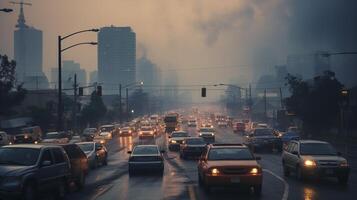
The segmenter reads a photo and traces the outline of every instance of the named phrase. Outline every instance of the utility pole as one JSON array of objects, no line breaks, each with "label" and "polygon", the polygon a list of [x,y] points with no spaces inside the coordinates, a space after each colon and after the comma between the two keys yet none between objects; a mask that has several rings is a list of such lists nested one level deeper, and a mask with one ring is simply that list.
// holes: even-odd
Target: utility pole
[{"label": "utility pole", "polygon": [[126,109],[127,121],[129,118],[129,100],[128,89],[126,86]]},{"label": "utility pole", "polygon": [[74,99],[73,114],[73,128],[75,132],[77,129],[77,108],[78,110],[77,101],[77,86],[78,88],[77,81],[77,75],[75,72],[74,77],[74,86],[73,84],[74,90]]},{"label": "utility pole", "polygon": [[61,53],[62,49],[61,44],[61,40],[62,40],[61,36],[58,36],[58,111],[57,115],[58,119],[57,131],[62,131],[63,106],[62,103],[62,70]]},{"label": "utility pole", "polygon": [[253,104],[252,99],[251,88],[251,84],[249,84],[249,112],[252,113],[252,102]]},{"label": "utility pole", "polygon": [[267,119],[267,99],[266,95],[267,89],[264,89],[264,117],[266,121]]},{"label": "utility pole", "polygon": [[282,89],[280,86],[279,91],[280,95],[281,109],[284,109],[284,106],[282,93]]},{"label": "utility pole", "polygon": [[123,85],[119,84],[119,122],[122,123],[122,86]]}]

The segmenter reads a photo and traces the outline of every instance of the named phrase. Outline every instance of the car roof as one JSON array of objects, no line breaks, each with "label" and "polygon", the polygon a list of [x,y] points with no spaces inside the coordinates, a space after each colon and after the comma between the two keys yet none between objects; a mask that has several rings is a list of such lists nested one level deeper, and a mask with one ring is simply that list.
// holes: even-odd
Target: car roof
[{"label": "car roof", "polygon": [[316,140],[300,140],[297,142],[304,144],[313,143],[328,144],[330,144],[328,142]]},{"label": "car roof", "polygon": [[246,145],[238,143],[234,144],[224,143],[220,144],[210,144],[209,146],[212,148],[249,148]]},{"label": "car roof", "polygon": [[40,149],[44,147],[58,147],[58,145],[48,144],[49,145],[41,144],[16,144],[12,145],[2,146],[5,148],[25,148]]},{"label": "car roof", "polygon": [[159,148],[158,145],[137,145],[133,148],[144,147],[154,147]]},{"label": "car roof", "polygon": [[199,137],[189,137],[184,139],[186,140],[199,139],[203,140],[203,138]]},{"label": "car roof", "polygon": [[115,125],[102,125],[101,128],[102,128],[105,127],[103,128],[108,127],[113,127]]},{"label": "car roof", "polygon": [[74,143],[78,145],[81,144],[92,144],[97,142],[77,142],[79,143]]}]

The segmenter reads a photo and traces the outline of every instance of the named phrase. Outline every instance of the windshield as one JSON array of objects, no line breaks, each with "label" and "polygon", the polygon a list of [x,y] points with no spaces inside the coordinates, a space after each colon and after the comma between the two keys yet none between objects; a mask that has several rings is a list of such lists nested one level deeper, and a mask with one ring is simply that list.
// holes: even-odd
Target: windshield
[{"label": "windshield", "polygon": [[84,129],[83,133],[85,134],[94,133],[96,132],[96,129],[90,128],[88,129]]},{"label": "windshield", "polygon": [[115,127],[101,127],[100,130],[102,132],[109,132],[115,129],[113,128]]},{"label": "windshield", "polygon": [[201,127],[200,132],[215,132],[215,130],[211,128],[202,128]]},{"label": "windshield", "polygon": [[94,144],[92,143],[85,143],[83,144],[77,144],[82,150],[84,152],[89,151],[93,151],[94,147]]},{"label": "windshield", "polygon": [[171,137],[188,137],[188,133],[186,132],[176,132],[172,133]]},{"label": "windshield", "polygon": [[254,158],[252,154],[248,149],[244,148],[214,148],[212,149],[211,149],[208,156],[208,160],[254,160]]},{"label": "windshield", "polygon": [[170,116],[168,117],[169,116],[165,117],[164,122],[177,122],[177,117],[175,116]]},{"label": "windshield", "polygon": [[301,144],[300,145],[300,154],[303,155],[337,155],[337,153],[335,149],[329,144],[321,143],[303,143]]},{"label": "windshield", "polygon": [[191,138],[193,139],[188,139],[186,140],[186,144],[193,145],[201,145],[205,144],[204,140],[201,138]]},{"label": "windshield", "polygon": [[254,132],[254,136],[273,136],[273,130],[271,129],[256,129]]},{"label": "windshield", "polygon": [[148,127],[145,127],[141,128],[141,131],[152,131],[152,128]]},{"label": "windshield", "polygon": [[47,133],[44,138],[47,139],[56,139],[63,138],[66,136],[64,134],[58,133]]},{"label": "windshield", "polygon": [[159,152],[157,147],[153,146],[140,146],[136,147],[133,151],[133,154],[136,155],[154,154],[158,154]]},{"label": "windshield", "polygon": [[30,166],[36,164],[40,151],[39,149],[25,148],[0,148],[0,165],[17,165]]}]

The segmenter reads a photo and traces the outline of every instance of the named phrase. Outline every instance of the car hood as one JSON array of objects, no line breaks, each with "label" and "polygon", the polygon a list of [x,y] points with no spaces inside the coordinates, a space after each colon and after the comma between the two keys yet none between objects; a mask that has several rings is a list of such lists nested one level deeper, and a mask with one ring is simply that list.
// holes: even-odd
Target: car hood
[{"label": "car hood", "polygon": [[0,176],[16,176],[21,175],[27,172],[28,171],[32,170],[35,167],[33,166],[26,166],[8,165],[0,165]]},{"label": "car hood", "polygon": [[199,147],[202,148],[207,146],[205,144],[199,145],[189,145],[188,143],[187,147]]},{"label": "car hood", "polygon": [[308,160],[323,161],[338,161],[340,162],[346,160],[346,159],[340,156],[321,155],[303,155],[300,157],[304,160]]},{"label": "car hood", "polygon": [[110,134],[110,132],[102,132],[98,135],[102,136]]},{"label": "car hood", "polygon": [[211,167],[238,167],[255,166],[260,166],[257,162],[256,160],[220,160],[218,161],[207,161],[208,166]]},{"label": "car hood", "polygon": [[201,135],[210,135],[214,134],[214,132],[200,132]]},{"label": "car hood", "polygon": [[173,137],[169,139],[171,139],[177,141],[181,141],[185,139],[187,137]]}]

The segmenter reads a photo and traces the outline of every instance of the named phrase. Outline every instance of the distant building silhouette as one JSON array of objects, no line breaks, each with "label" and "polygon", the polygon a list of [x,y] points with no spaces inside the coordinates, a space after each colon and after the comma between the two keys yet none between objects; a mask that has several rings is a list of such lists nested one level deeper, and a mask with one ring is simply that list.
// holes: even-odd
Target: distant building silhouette
[{"label": "distant building silhouette", "polygon": [[[64,60],[62,63],[62,87],[65,89],[73,88],[74,82],[74,75],[77,74],[77,84],[79,84],[79,86],[83,86],[87,85],[87,81],[86,72],[85,70],[80,68],[80,64],[75,62],[71,60]],[[51,81],[57,83],[58,81],[58,68],[52,68],[51,73]],[[69,94],[73,94],[72,90],[69,90],[65,92]]]},{"label": "distant building silhouette", "polygon": [[143,81],[144,83],[144,85],[149,86],[146,90],[150,90],[151,89],[150,86],[155,86],[160,85],[160,81],[161,79],[159,69],[154,63],[145,56],[144,56],[137,60],[136,75],[136,79],[139,81]]},{"label": "distant building silhouette", "polygon": [[33,27],[29,27],[26,23],[23,7],[23,3],[20,3],[20,11],[16,28],[17,28],[14,32],[14,58],[17,64],[16,69],[16,78],[18,83],[24,83],[24,87],[28,89],[45,89],[49,87],[48,79],[43,72],[43,36],[42,31],[37,29]]},{"label": "distant building silhouette", "polygon": [[117,27],[112,26],[101,28],[98,34],[98,82],[103,85],[103,94],[117,94],[119,84],[125,85],[133,83],[136,81],[135,74],[136,76],[136,35],[130,27]]}]

